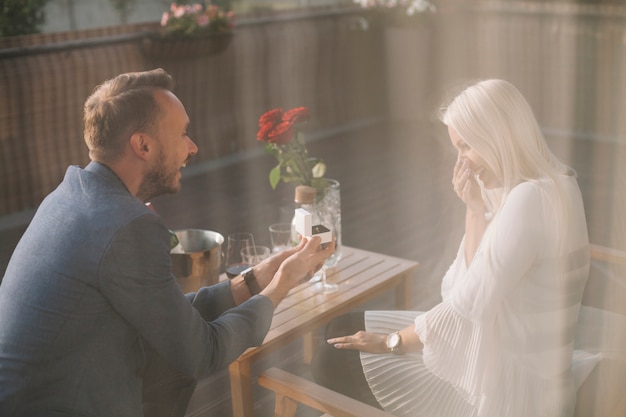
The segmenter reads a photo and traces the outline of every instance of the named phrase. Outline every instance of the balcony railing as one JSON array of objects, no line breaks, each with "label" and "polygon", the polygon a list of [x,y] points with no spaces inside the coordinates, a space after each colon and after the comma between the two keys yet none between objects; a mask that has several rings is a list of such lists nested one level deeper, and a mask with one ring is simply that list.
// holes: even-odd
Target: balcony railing
[{"label": "balcony railing", "polygon": [[163,66],[177,81],[176,93],[185,104],[191,119],[190,134],[201,150],[193,162],[197,164],[254,149],[258,115],[272,107],[310,106],[312,113],[310,132],[351,128],[387,117],[399,121],[429,120],[450,87],[474,78],[499,77],[511,80],[528,97],[550,141],[558,154],[581,173],[581,185],[587,202],[590,231],[596,242],[622,248],[624,240],[612,241],[612,224],[624,224],[621,213],[626,212],[623,195],[626,130],[626,71],[622,70],[626,59],[626,8],[616,5],[573,4],[566,2],[479,1],[471,2],[439,1],[439,11],[427,22],[406,29],[375,24],[374,14],[349,6],[289,11],[240,18],[232,44],[221,54],[184,59],[148,58],[141,53],[146,33],[156,29],[156,23],[12,38],[0,41],[0,220],[8,215],[35,209],[45,195],[58,185],[68,164],[85,164],[89,158],[82,137],[82,105],[96,84],[119,73]]},{"label": "balcony railing", "polygon": [[200,148],[195,164],[258,146],[255,142],[258,116],[273,107],[308,106],[312,113],[310,128],[314,130],[335,127],[380,117],[385,110],[381,37],[376,31],[364,31],[352,23],[362,12],[354,8],[340,9],[281,13],[271,16],[239,20],[232,43],[221,54],[186,58],[150,57],[141,53],[148,32],[156,29],[156,25],[140,25],[24,37],[16,40],[6,40],[0,53],[0,152],[3,161],[0,165],[0,216],[34,207],[60,182],[68,164],[85,164],[88,160],[87,149],[82,139],[82,105],[96,84],[119,73],[161,67],[172,74],[176,81],[175,91],[185,105],[191,120],[190,135]]}]

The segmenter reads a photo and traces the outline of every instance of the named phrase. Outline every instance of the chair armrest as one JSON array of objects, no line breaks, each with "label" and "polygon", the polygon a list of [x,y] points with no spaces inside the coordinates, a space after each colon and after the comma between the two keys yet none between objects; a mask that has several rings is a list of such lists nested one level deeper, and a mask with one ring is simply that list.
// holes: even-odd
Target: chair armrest
[{"label": "chair armrest", "polygon": [[297,404],[300,403],[336,417],[393,417],[392,415],[376,408],[321,386],[313,382],[277,368],[270,368],[257,377],[259,385],[276,393],[275,417],[292,417],[295,413]]},{"label": "chair armrest", "polygon": [[606,247],[594,244],[590,244],[591,254],[591,258],[597,260],[613,264],[619,265],[626,266],[626,252],[617,249],[611,248]]}]

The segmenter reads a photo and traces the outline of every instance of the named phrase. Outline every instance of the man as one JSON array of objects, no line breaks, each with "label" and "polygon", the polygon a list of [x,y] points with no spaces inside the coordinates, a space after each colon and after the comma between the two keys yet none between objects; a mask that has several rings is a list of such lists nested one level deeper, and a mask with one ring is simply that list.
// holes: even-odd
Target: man
[{"label": "man", "polygon": [[183,415],[197,379],[226,366],[250,346],[260,345],[269,328],[274,309],[288,291],[317,269],[334,249],[320,249],[320,239],[303,239],[297,247],[274,256],[233,280],[183,295],[171,273],[169,232],[161,218],[144,204],[160,194],[176,192],[180,188],[181,171],[198,148],[186,133],[189,120],[183,105],[172,92],[172,78],[161,69],[146,72],[122,74],[98,87],[84,106],[85,139],[92,161],[86,168],[69,167],[62,183],[42,203],[11,258],[0,289],[0,416],[79,416],[128,417]]}]

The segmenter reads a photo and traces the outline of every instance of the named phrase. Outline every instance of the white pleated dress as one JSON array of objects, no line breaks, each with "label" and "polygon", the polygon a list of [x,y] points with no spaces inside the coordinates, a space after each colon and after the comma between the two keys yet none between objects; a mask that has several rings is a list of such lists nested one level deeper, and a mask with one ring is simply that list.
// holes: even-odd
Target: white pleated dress
[{"label": "white pleated dress", "polygon": [[[586,354],[573,351],[573,342],[582,295],[589,269],[588,238],[581,195],[574,176],[564,176],[561,184],[567,195],[568,219],[557,219],[547,207],[554,207],[555,188],[547,181],[525,182],[514,188],[501,208],[491,221],[471,264],[466,266],[462,241],[455,260],[442,280],[442,302],[425,313],[396,311],[367,311],[365,317],[367,331],[389,333],[414,323],[424,349],[419,354],[402,355],[361,353],[363,369],[371,389],[379,402],[386,410],[398,416],[458,417],[469,416],[492,417],[563,417],[573,414],[576,388],[590,371],[590,367],[572,367],[572,359],[582,356],[586,363],[595,364],[599,357],[589,361]],[[558,255],[557,232],[566,233],[565,246]]]}]

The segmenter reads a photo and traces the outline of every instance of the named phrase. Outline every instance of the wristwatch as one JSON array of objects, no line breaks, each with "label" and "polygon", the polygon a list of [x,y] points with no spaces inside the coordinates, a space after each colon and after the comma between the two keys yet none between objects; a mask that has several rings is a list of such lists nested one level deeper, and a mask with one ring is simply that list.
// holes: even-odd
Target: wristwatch
[{"label": "wristwatch", "polygon": [[251,295],[253,296],[260,293],[262,290],[254,274],[252,266],[242,272],[241,275],[243,279],[245,284],[250,292]]},{"label": "wristwatch", "polygon": [[386,346],[388,350],[392,353],[396,353],[396,354],[400,352],[399,350],[401,343],[401,337],[399,332],[394,332],[390,334],[389,334],[386,339]]}]

